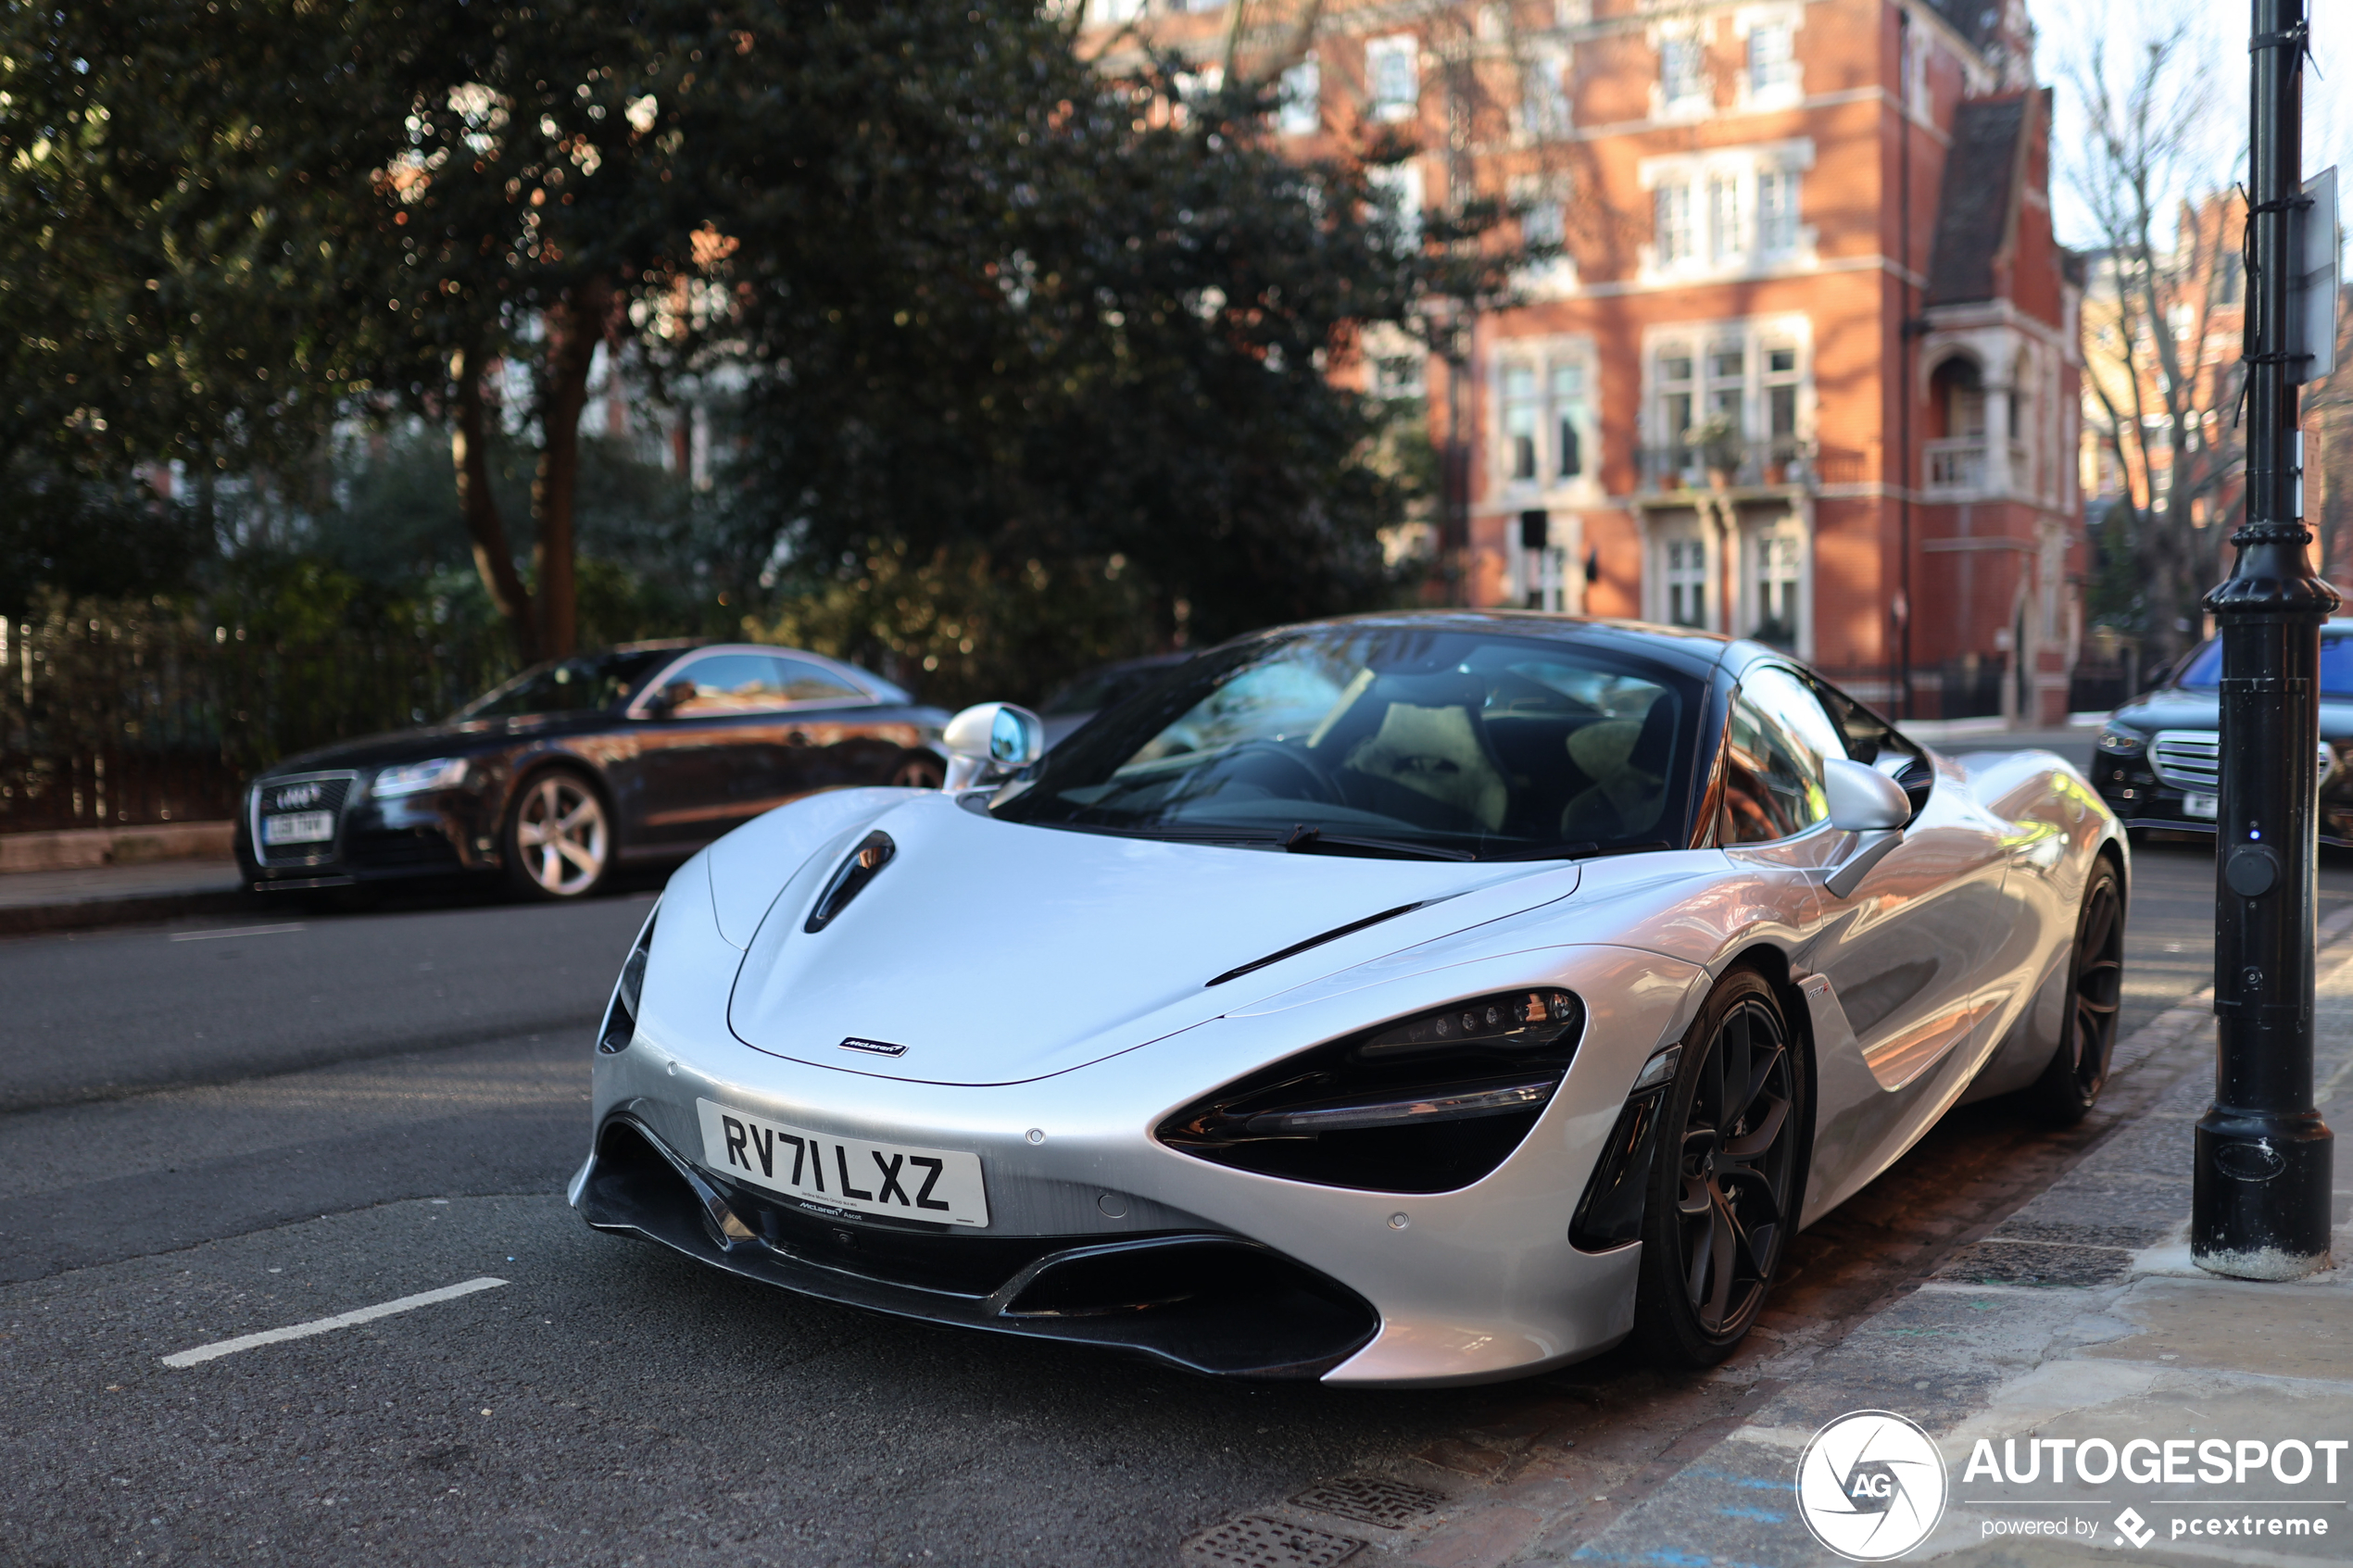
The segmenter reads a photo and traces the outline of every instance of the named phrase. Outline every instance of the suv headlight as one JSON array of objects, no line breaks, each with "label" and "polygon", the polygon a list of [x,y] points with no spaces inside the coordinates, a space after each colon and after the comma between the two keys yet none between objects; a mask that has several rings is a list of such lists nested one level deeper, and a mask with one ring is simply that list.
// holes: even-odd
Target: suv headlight
[{"label": "suv headlight", "polygon": [[455,787],[463,783],[467,775],[468,764],[464,758],[433,759],[384,769],[378,771],[371,785],[372,796],[381,798]]},{"label": "suv headlight", "polygon": [[1586,1012],[1579,997],[1562,989],[1540,987],[1475,998],[1328,1042],[1239,1079],[1172,1115],[1155,1132],[1160,1141],[1193,1156],[1265,1174],[1333,1186],[1396,1192],[1440,1192],[1468,1185],[1491,1172],[1520,1144],[1560,1084],[1581,1035]]},{"label": "suv headlight", "polygon": [[2097,738],[2097,748],[2104,753],[2120,758],[2137,757],[2145,750],[2146,743],[2145,737],[2133,732],[2116,728],[2107,728],[2102,730]]}]

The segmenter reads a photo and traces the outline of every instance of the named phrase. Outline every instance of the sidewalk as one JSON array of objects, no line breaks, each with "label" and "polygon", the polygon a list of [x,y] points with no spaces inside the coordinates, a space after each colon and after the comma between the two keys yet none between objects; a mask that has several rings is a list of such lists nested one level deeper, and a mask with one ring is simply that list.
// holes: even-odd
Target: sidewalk
[{"label": "sidewalk", "polygon": [[233,859],[178,859],[70,870],[0,873],[0,936],[155,922],[192,915],[239,912],[250,909],[256,897],[247,890]]},{"label": "sidewalk", "polygon": [[[1785,1565],[1835,1562],[1806,1532],[1793,1505],[1796,1464],[1813,1434],[1852,1410],[1891,1410],[1922,1424],[1939,1442],[1948,1471],[1949,1505],[1940,1528],[1905,1560],[2064,1564],[2124,1558],[2155,1562],[2300,1563],[2353,1560],[2353,1462],[2344,1446],[2318,1451],[2300,1483],[2285,1479],[2313,1445],[2353,1438],[2353,1266],[2295,1284],[2259,1284],[2216,1278],[2189,1261],[2190,1128],[2211,1097],[2212,1025],[2208,997],[2193,997],[2119,1047],[2118,1075],[2173,1073],[2176,1082],[2145,1112],[1992,1233],[1813,1361],[1778,1368],[1780,1392],[1590,1541],[1515,1562]],[[2353,1070],[2353,947],[2325,951],[2317,1010],[2319,1104],[2341,1116]],[[2117,1474],[2096,1486],[2034,1466],[2059,1444],[2148,1440],[2147,1483]],[[2352,1195],[2340,1166],[2335,1255],[2353,1265]],[[2257,1450],[2287,1446],[2277,1475]]]}]

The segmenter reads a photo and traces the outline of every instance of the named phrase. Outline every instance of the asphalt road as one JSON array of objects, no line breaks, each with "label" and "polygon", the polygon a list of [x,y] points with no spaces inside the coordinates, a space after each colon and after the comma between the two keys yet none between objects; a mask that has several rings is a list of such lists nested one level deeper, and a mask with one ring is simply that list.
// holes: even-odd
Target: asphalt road
[{"label": "asphalt road", "polygon": [[[610,976],[647,908],[624,897],[574,908],[470,907],[284,922],[293,929],[142,931],[0,944],[0,1562],[1065,1563],[1166,1562],[1189,1531],[1336,1475],[1411,1474],[1442,1489],[1480,1474],[1464,1433],[1510,1431],[1567,1402],[1588,1425],[1593,1528],[1687,1433],[1730,1420],[1764,1386],[1729,1368],[1709,1378],[1667,1378],[1617,1357],[1502,1388],[1411,1394],[1219,1386],[1078,1351],[911,1326],[764,1290],[579,1224],[559,1192],[585,1148],[588,1038]],[[1773,1339],[1828,1330],[1926,1264],[1923,1236],[1962,1235],[2037,1169],[2058,1170],[2084,1143],[2019,1126],[1996,1106],[1966,1111],[1802,1243]],[[2151,846],[2136,857],[2125,1029],[2209,982],[2212,857],[2200,847]],[[164,1355],[484,1277],[507,1283],[363,1325],[170,1369]],[[2324,910],[2353,897],[2353,862],[2323,869]]]}]

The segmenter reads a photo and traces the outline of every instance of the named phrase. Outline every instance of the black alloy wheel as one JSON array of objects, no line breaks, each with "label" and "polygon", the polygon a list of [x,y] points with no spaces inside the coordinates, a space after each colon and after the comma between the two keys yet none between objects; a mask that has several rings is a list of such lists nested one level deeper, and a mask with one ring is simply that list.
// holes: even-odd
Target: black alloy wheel
[{"label": "black alloy wheel", "polygon": [[1635,1333],[1655,1360],[1693,1368],[1715,1365],[1730,1355],[1755,1323],[1801,1211],[1810,1110],[1804,1060],[1774,989],[1754,971],[1739,970],[1721,980],[1687,1035],[1661,1121],[1661,1135],[1646,1203]]},{"label": "black alloy wheel", "polygon": [[2103,857],[2095,861],[2082,899],[2072,953],[2062,1037],[2046,1071],[2027,1094],[2036,1111],[2062,1127],[2079,1123],[2089,1111],[2104,1088],[2118,1026],[2123,961],[2124,909],[2121,888],[2113,864]]}]

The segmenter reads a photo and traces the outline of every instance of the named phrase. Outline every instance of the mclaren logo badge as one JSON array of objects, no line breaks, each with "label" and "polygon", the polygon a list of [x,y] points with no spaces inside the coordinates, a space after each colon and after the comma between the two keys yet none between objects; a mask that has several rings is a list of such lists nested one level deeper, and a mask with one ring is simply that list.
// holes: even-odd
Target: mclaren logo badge
[{"label": "mclaren logo badge", "polygon": [[839,1048],[895,1058],[903,1056],[909,1048],[904,1045],[854,1036],[844,1038],[839,1044]]}]

